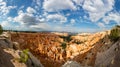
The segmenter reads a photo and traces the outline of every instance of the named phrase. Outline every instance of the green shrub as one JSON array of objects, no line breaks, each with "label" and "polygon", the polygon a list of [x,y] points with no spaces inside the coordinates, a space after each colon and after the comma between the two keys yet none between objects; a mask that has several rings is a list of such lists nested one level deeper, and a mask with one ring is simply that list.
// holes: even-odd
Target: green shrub
[{"label": "green shrub", "polygon": [[0,24],[0,34],[2,34],[3,30],[2,26]]},{"label": "green shrub", "polygon": [[27,49],[23,50],[20,54],[20,62],[25,63],[26,63],[27,59],[28,61],[29,55],[28,56],[29,49]]},{"label": "green shrub", "polygon": [[76,41],[75,43],[78,45],[83,43],[85,42]]},{"label": "green shrub", "polygon": [[116,25],[118,26],[116,26],[111,30],[110,35],[110,39],[113,41],[117,41],[120,37],[120,26]]},{"label": "green shrub", "polygon": [[70,42],[72,40],[71,37],[73,35],[70,35],[66,36],[59,36],[64,39],[65,42]]},{"label": "green shrub", "polygon": [[62,48],[65,49],[66,49],[67,45],[66,42],[63,42],[61,45]]}]

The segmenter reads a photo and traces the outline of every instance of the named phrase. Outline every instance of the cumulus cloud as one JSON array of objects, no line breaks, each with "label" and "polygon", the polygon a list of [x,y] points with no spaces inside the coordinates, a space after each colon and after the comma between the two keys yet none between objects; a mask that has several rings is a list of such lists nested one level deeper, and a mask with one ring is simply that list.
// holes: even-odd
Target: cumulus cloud
[{"label": "cumulus cloud", "polygon": [[12,8],[13,9],[17,7],[15,6],[7,6],[7,3],[2,0],[0,0],[0,15],[4,16],[8,14]]},{"label": "cumulus cloud", "polygon": [[12,22],[15,20],[11,17],[7,17],[9,18],[5,18],[7,19],[5,20],[0,23],[2,26],[2,27],[6,29],[6,28],[9,29],[17,29],[18,25],[13,24],[16,22]]},{"label": "cumulus cloud", "polygon": [[75,23],[75,19],[71,19],[70,22],[72,24],[74,24]]},{"label": "cumulus cloud", "polygon": [[34,13],[36,13],[36,10],[30,7],[28,7],[26,11],[31,14]]},{"label": "cumulus cloud", "polygon": [[8,26],[10,25],[8,21],[2,21],[1,24],[3,27]]},{"label": "cumulus cloud", "polygon": [[39,0],[33,0],[33,2],[34,2],[39,6],[41,6],[41,1]]},{"label": "cumulus cloud", "polygon": [[82,6],[84,1],[85,0],[73,0],[76,4]]},{"label": "cumulus cloud", "polygon": [[13,18],[11,17],[7,17],[6,20],[2,21],[1,24],[4,28],[5,27],[9,26],[10,28],[11,24],[12,20],[13,22]]},{"label": "cumulus cloud", "polygon": [[76,6],[74,4],[71,0],[44,0],[43,5],[44,10],[49,12],[53,12],[63,10],[69,9],[72,10],[76,10]]},{"label": "cumulus cloud", "polygon": [[40,23],[36,25],[31,25],[30,28],[33,28],[37,30],[37,29],[40,30],[40,29],[44,30],[48,30],[52,27],[48,24],[46,23]]},{"label": "cumulus cloud", "polygon": [[15,22],[18,22],[22,24],[29,25],[34,25],[41,22],[38,17],[37,19],[33,14],[25,13],[24,14],[22,10],[21,9],[18,13],[18,17],[17,15],[14,19]]},{"label": "cumulus cloud", "polygon": [[97,22],[100,18],[104,17],[106,13],[112,10],[114,5],[114,0],[85,0],[83,5],[83,9],[88,12],[90,20],[93,22]]},{"label": "cumulus cloud", "polygon": [[44,11],[43,16],[47,16],[48,14],[49,13],[45,12]]},{"label": "cumulus cloud", "polygon": [[[15,22],[15,26],[16,25],[19,25],[15,28],[20,28],[22,25],[22,28],[28,28],[32,30],[32,29],[40,31],[38,30],[40,29],[44,30],[61,31],[78,32],[78,31],[84,32],[89,30],[90,31],[98,31],[98,29],[92,29],[84,28],[86,29],[81,29],[77,26],[75,27],[74,28],[72,24],[75,24],[77,20],[77,22],[82,22],[84,23],[85,21],[96,22],[98,23],[94,23],[100,27],[106,27],[105,25],[109,24],[111,22],[109,21],[114,21],[118,24],[120,24],[120,13],[110,13],[114,8],[113,9],[114,4],[114,0],[42,0],[44,1],[38,0],[33,0],[33,4],[32,2],[31,6],[23,4],[23,7],[22,5],[17,8],[15,7],[17,6],[10,6],[6,3],[10,3],[8,2],[4,2],[4,0],[0,0],[0,18],[5,16],[2,15],[6,15],[7,20],[2,19],[1,25],[5,27],[12,26],[13,23],[11,22]],[[15,17],[10,17],[8,16],[11,9],[13,9],[16,8],[18,12],[14,15],[13,16]],[[71,18],[77,18],[75,19],[69,19]],[[58,23],[50,23],[52,22],[56,22]],[[71,22],[67,23],[64,22],[67,22],[69,21]],[[65,11],[63,10],[69,10],[67,11],[63,12]],[[76,19],[80,17],[82,18],[78,19]],[[40,23],[42,22],[47,22],[45,23]],[[61,23],[65,23],[65,24],[66,25],[62,24]],[[17,24],[16,23],[17,21],[19,23]],[[54,28],[53,29],[53,24],[54,24]],[[42,14],[40,13],[41,11],[42,13]],[[73,11],[74,13],[74,14],[72,13]],[[11,13],[10,15],[12,15]],[[1,22],[1,18],[0,20]],[[79,28],[79,30],[77,29]],[[42,2],[44,3],[41,3]],[[62,15],[63,14],[65,15]],[[80,15],[77,15],[78,14]]]},{"label": "cumulus cloud", "polygon": [[[69,32],[78,32],[76,33],[80,32],[93,32],[102,31],[99,29],[87,28],[79,28],[78,30],[78,27],[68,26],[64,26],[56,25],[56,26],[49,28],[53,31],[58,31],[62,32],[60,31]],[[88,31],[88,30],[89,30],[90,31]]]},{"label": "cumulus cloud", "polygon": [[52,30],[56,31],[60,31],[69,32],[73,32],[74,31],[75,33],[76,28],[74,27],[60,26],[54,26],[56,27]]},{"label": "cumulus cloud", "polygon": [[63,23],[67,22],[67,18],[65,16],[58,14],[53,14],[49,15],[46,17],[48,21],[58,22]]},{"label": "cumulus cloud", "polygon": [[100,28],[104,28],[105,27],[104,23],[100,22],[99,21],[98,25]]},{"label": "cumulus cloud", "polygon": [[103,17],[103,21],[107,24],[111,23],[110,22],[110,21],[114,21],[118,24],[120,25],[120,13],[116,13],[112,12],[113,13],[109,13],[107,16]]},{"label": "cumulus cloud", "polygon": [[104,0],[106,1],[102,0],[57,0],[59,1],[55,0],[45,0],[43,3],[43,7],[45,11],[52,12],[63,10],[69,9],[73,10],[77,10],[77,6],[74,4],[80,5],[84,10],[86,12],[89,14],[89,20],[93,21],[91,22],[96,22],[101,19],[101,18],[105,16],[105,14],[113,9],[114,4],[114,0]]}]

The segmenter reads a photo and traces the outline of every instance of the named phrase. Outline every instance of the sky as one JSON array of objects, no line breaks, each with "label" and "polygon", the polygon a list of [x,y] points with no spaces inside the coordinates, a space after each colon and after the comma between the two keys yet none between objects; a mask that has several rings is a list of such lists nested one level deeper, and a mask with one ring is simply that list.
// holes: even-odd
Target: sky
[{"label": "sky", "polygon": [[14,30],[31,31],[51,31],[68,32],[97,32],[101,31],[110,30],[113,26],[118,25],[120,25],[120,0],[0,0],[0,23],[4,29],[10,30]]}]

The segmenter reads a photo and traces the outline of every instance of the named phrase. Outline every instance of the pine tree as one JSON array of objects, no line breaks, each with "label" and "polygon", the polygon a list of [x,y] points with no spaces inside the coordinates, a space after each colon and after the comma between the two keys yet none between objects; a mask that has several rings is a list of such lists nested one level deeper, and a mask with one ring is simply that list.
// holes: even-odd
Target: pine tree
[{"label": "pine tree", "polygon": [[113,41],[117,41],[120,37],[120,26],[118,25],[116,25],[111,31],[110,35],[110,39]]},{"label": "pine tree", "polygon": [[3,30],[2,26],[0,24],[0,34],[2,34]]}]

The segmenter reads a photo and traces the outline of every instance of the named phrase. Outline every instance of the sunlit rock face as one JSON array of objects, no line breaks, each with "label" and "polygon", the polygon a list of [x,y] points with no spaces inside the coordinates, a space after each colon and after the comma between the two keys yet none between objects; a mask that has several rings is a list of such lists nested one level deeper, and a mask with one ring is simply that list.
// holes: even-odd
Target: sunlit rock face
[{"label": "sunlit rock face", "polygon": [[[83,34],[79,35],[81,34],[74,36],[70,37],[72,38],[72,40],[69,46],[67,46],[66,51],[67,57],[70,58],[71,57],[72,58],[80,54],[83,54],[93,48],[94,48],[95,45],[94,44],[96,43],[101,39],[107,34],[109,34],[109,32],[98,32],[100,33],[90,34]],[[76,44],[76,42],[81,42],[78,44]]]},{"label": "sunlit rock face", "polygon": [[18,46],[20,46],[18,42],[12,42],[9,38],[9,37],[2,36],[5,34],[4,32],[0,38],[0,67],[42,67],[44,66],[40,63],[40,59],[39,61],[35,56],[34,57],[32,53],[28,51],[27,53],[28,54],[26,55],[30,57],[24,62],[22,62],[20,61],[26,59],[22,57],[22,60],[20,54],[21,52],[22,56],[25,56],[26,54],[24,54],[22,50],[18,49],[21,48]]},{"label": "sunlit rock face", "polygon": [[[111,45],[104,46],[104,50],[103,48],[102,51],[97,53],[95,65],[95,67],[102,67],[100,66],[109,67],[119,67],[120,65],[119,63],[120,59],[120,48],[119,50],[120,46],[120,39],[119,41]],[[109,47],[109,48],[108,49],[108,47]]]},{"label": "sunlit rock face", "polygon": [[[109,35],[109,31],[104,31],[106,32],[100,32],[93,34],[84,34],[74,35],[69,38],[72,40],[68,41],[67,41],[63,38],[61,38],[61,35],[54,33],[56,34],[52,33],[33,33],[35,34],[31,33],[12,33],[11,36],[12,38],[11,39],[12,41],[20,43],[20,47],[23,49],[29,48],[32,53],[39,59],[40,59],[42,64],[46,67],[53,66],[51,67],[56,67],[56,64],[59,67],[64,63],[69,60],[73,60],[81,64],[82,66],[87,65],[94,66],[95,61],[97,52],[98,52],[99,47],[100,47],[104,44],[101,40],[107,35]],[[66,43],[66,48],[63,49],[62,43]],[[68,36],[63,36],[65,37],[69,36],[67,35]]]},{"label": "sunlit rock face", "polygon": [[61,66],[64,67],[80,67],[82,66],[78,63],[74,61],[68,61],[63,65]]}]

